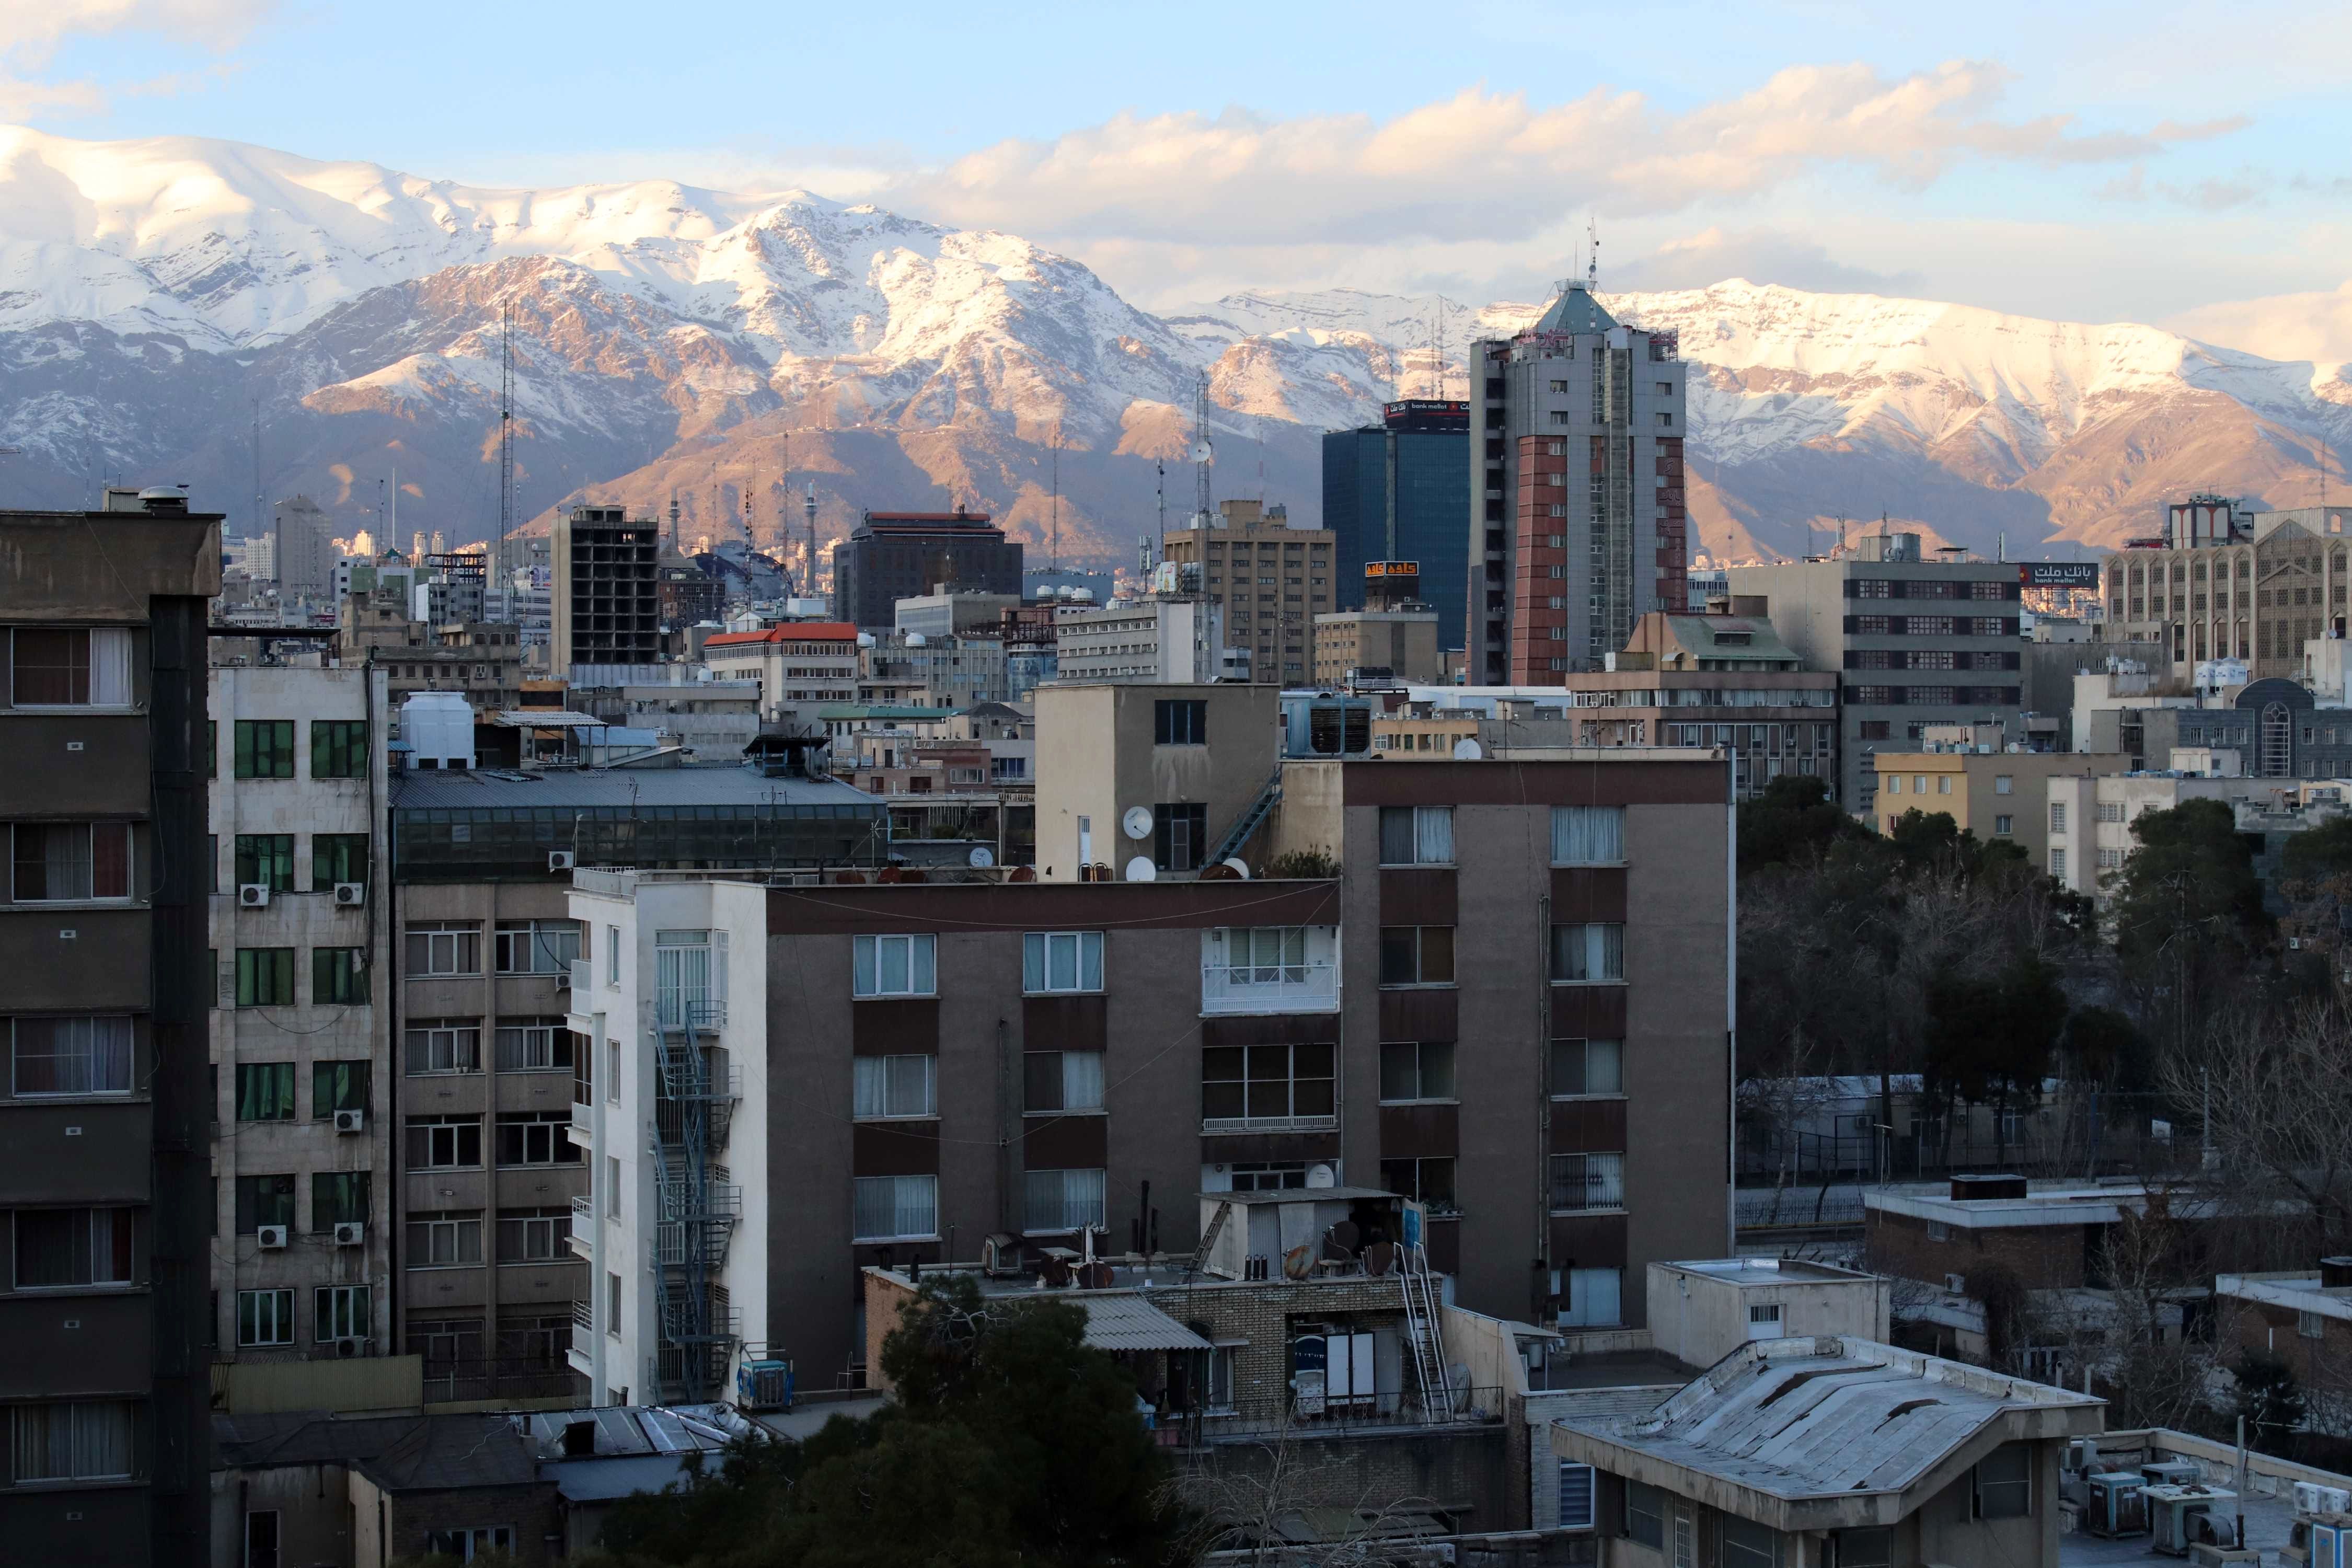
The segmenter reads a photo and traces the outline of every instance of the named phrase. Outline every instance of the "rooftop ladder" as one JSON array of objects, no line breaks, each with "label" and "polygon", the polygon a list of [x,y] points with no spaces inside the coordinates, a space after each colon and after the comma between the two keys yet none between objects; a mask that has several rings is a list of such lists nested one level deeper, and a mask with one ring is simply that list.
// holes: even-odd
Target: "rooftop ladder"
[{"label": "rooftop ladder", "polygon": [[1454,1417],[1454,1403],[1439,1322],[1438,1300],[1423,1245],[1414,1244],[1399,1248],[1400,1274],[1407,1321],[1407,1336],[1424,1413],[1432,1422],[1451,1422]]},{"label": "rooftop ladder", "polygon": [[1283,773],[1281,764],[1277,763],[1271,776],[1260,792],[1236,820],[1233,826],[1202,864],[1213,865],[1238,855],[1281,799]]}]

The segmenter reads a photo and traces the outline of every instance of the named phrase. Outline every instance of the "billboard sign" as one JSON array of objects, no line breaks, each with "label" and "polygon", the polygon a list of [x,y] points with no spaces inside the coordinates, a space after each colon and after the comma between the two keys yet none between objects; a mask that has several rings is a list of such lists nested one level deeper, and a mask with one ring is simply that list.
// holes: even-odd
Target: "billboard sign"
[{"label": "billboard sign", "polygon": [[2044,562],[2021,563],[2019,580],[2023,586],[2033,587],[2096,588],[2101,581],[2101,565],[2095,562]]}]

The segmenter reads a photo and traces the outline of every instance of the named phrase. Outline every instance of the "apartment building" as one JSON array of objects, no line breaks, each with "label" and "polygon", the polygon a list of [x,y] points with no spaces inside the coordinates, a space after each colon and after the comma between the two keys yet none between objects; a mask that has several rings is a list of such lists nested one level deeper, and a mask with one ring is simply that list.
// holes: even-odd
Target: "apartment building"
[{"label": "apartment building", "polygon": [[1838,798],[1850,812],[1874,816],[1876,774],[1871,760],[1881,750],[1914,751],[1929,725],[1989,721],[2014,727],[2021,717],[2020,568],[1980,561],[1929,562],[1921,559],[1917,534],[1897,532],[1863,538],[1850,555],[1727,570],[1735,606],[1747,600],[1810,668],[1837,672],[1841,682]]},{"label": "apartment building", "polygon": [[385,672],[392,707],[414,692],[453,692],[462,695],[478,710],[495,710],[521,705],[522,635],[515,625],[479,622],[436,625],[411,617],[404,606],[354,595],[342,599],[338,607],[336,658],[344,666],[370,665]]},{"label": "apartment building", "polygon": [[708,638],[703,656],[717,679],[759,682],[761,718],[772,722],[810,718],[816,705],[857,702],[860,670],[859,635],[856,626],[841,622],[783,622],[764,630],[718,634]]},{"label": "apartment building", "polygon": [[1019,595],[1023,583],[1023,547],[984,513],[969,512],[961,505],[950,512],[865,512],[846,540],[833,545],[832,612],[834,618],[878,635],[893,627],[897,602],[936,592],[975,591],[996,595]]},{"label": "apartment building", "polygon": [[[1728,1235],[1730,801],[1719,762],[1652,754],[1500,770],[1477,764],[1297,763],[1288,768],[1278,842],[1329,850],[1344,869],[1337,879],[775,886],[643,872],[576,877],[571,908],[594,950],[621,960],[573,991],[574,1031],[604,1043],[575,1124],[600,1176],[585,1238],[599,1280],[572,1354],[597,1397],[683,1398],[726,1381],[730,1359],[788,1355],[816,1384],[863,1362],[863,1268],[1082,1244],[1089,1229],[1181,1260],[1200,1239],[1200,1194],[1363,1188],[1406,1197],[1428,1215],[1427,1254],[1467,1309],[1603,1334],[1645,1322],[1639,1272],[1649,1260],[1725,1253]],[[1253,1210],[1250,1248],[1314,1256],[1314,1234],[1259,1236]]]},{"label": "apartment building", "polygon": [[593,954],[568,906],[572,868],[632,866],[772,869],[877,863],[888,840],[881,806],[842,784],[721,766],[604,772],[406,771],[392,780],[393,921],[398,936],[385,985],[397,1009],[394,1103],[403,1172],[394,1197],[397,1337],[406,1352],[423,1355],[427,1399],[568,1400],[574,1394],[567,1356],[572,1324],[592,1282],[569,1242],[575,1201],[585,1196],[591,1172],[568,1131],[577,1084],[595,1070],[571,1021],[573,991]]},{"label": "apartment building", "polygon": [[[1251,679],[1265,683],[1304,685],[1317,668],[1313,634],[1317,616],[1338,609],[1341,576],[1333,531],[1291,526],[1284,505],[1236,499],[1220,502],[1218,524],[1169,531],[1164,540],[1164,560],[1180,567],[1197,566],[1201,573],[1200,592],[1220,610],[1224,637],[1251,654]],[[1066,647],[1062,673],[1082,679],[1088,673],[1072,668]]]},{"label": "apartment building", "polygon": [[551,596],[552,669],[561,676],[573,664],[643,664],[656,661],[662,650],[657,572],[658,528],[652,519],[630,520],[621,507],[576,506],[554,521],[551,542],[553,580]]},{"label": "apartment building", "polygon": [[1277,691],[1263,685],[1063,681],[1040,687],[1035,694],[1036,853],[1041,876],[1049,880],[1080,881],[1097,867],[1103,875],[1132,880],[1137,860],[1147,860],[1153,875],[1193,875],[1244,847],[1233,839],[1275,776],[1282,731]]},{"label": "apartment building", "polygon": [[2103,637],[2157,642],[2176,678],[2187,680],[2200,662],[2225,658],[2245,661],[2255,678],[2296,677],[2306,641],[2344,631],[2348,575],[2344,531],[2352,509],[2335,505],[2256,512],[2226,497],[2199,495],[2168,504],[2161,534],[2134,541],[2104,560],[2101,590],[2107,612]]},{"label": "apartment building", "polygon": [[1683,462],[1686,378],[1675,331],[1650,331],[1615,321],[1580,281],[1571,279],[1536,325],[1508,339],[1478,339],[1470,346],[1470,374],[1480,416],[1468,479],[1466,669],[1472,684],[1554,684],[1565,672],[1600,669],[1644,613],[1685,609],[1687,534]]},{"label": "apartment building", "polygon": [[214,1342],[217,1363],[271,1369],[260,1376],[278,1407],[326,1407],[333,1397],[301,1363],[392,1354],[393,1093],[380,984],[390,946],[385,859],[387,675],[382,669],[216,667],[210,671],[209,942],[217,968],[217,1005],[211,1015]]},{"label": "apartment building", "polygon": [[1462,546],[1468,526],[1471,405],[1467,399],[1408,399],[1385,404],[1380,424],[1325,433],[1322,445],[1322,519],[1334,536],[1334,587],[1340,590],[1342,610],[1356,603],[1345,595],[1367,567],[1378,563],[1413,562],[1440,622],[1437,635],[1443,648],[1461,647],[1469,563]]},{"label": "apartment building", "polygon": [[2074,763],[2074,768],[2050,773],[2044,785],[2046,803],[2040,819],[2020,818],[2030,840],[2038,842],[2042,852],[2036,862],[2063,887],[2105,901],[2110,881],[2119,873],[2137,844],[2130,825],[2146,811],[2171,809],[2192,798],[2243,803],[2269,794],[2255,781],[2239,777],[2215,777],[2171,773],[2091,773],[2082,765],[2091,759],[2058,757],[2051,761]]},{"label": "apartment building", "polygon": [[211,989],[205,931],[206,602],[220,585],[220,515],[192,512],[178,490],[109,490],[99,511],[0,511],[0,829],[10,837],[8,894],[0,906],[0,1026],[11,1059],[0,1094],[0,1208],[9,1233],[0,1280],[0,1399],[9,1443],[0,1468],[0,1534],[13,1561],[188,1563],[205,1555],[210,1457],[206,1354],[207,1093],[204,1040]]},{"label": "apartment building", "polygon": [[982,702],[1002,702],[1010,695],[1005,646],[1002,640],[989,636],[931,636],[919,632],[892,633],[875,637],[861,650],[858,701],[965,708]]},{"label": "apartment building", "polygon": [[2011,843],[2024,850],[2034,868],[2060,874],[2049,858],[2050,842],[2044,831],[2051,804],[2064,793],[2053,793],[2055,780],[2084,777],[2101,771],[2121,772],[2128,763],[2124,754],[2040,753],[2008,751],[1989,741],[1981,751],[1970,744],[1930,742],[1929,749],[1913,752],[1880,752],[1874,756],[1878,829],[1888,834],[1907,811],[1950,816],[1958,828],[1973,833],[1979,841]]},{"label": "apartment building", "polygon": [[1203,595],[1156,594],[1139,600],[1122,600],[1099,607],[1075,605],[1055,608],[1055,679],[1076,681],[1211,682],[1221,679],[1225,669],[1224,651],[1228,635],[1223,606]]},{"label": "apartment building", "polygon": [[1314,684],[1328,688],[1360,681],[1433,683],[1442,678],[1441,617],[1437,606],[1422,601],[1422,573],[1415,561],[1377,561],[1365,565],[1360,607],[1316,616]]}]

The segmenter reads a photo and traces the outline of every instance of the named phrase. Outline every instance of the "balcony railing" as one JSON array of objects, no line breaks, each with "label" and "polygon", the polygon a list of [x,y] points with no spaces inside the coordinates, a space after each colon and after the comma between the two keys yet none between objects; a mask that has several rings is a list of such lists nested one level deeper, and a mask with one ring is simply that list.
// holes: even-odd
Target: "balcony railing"
[{"label": "balcony railing", "polygon": [[1269,1433],[1288,1432],[1304,1437],[1374,1436],[1407,1429],[1491,1427],[1503,1420],[1504,1394],[1498,1386],[1455,1389],[1451,1408],[1427,1406],[1415,1391],[1391,1390],[1359,1398],[1326,1397],[1303,1403],[1292,1393],[1235,1401],[1230,1407],[1211,1411],[1177,1413],[1158,1417],[1158,1426],[1178,1432],[1177,1446],[1200,1447],[1229,1439],[1257,1439]]},{"label": "balcony railing", "polygon": [[1337,964],[1327,961],[1274,964],[1214,964],[1202,966],[1202,1014],[1260,1014],[1337,1011],[1338,1002]]},{"label": "balcony railing", "polygon": [[1202,1128],[1202,1134],[1314,1132],[1336,1131],[1339,1124],[1337,1115],[1304,1115],[1221,1118],[1203,1118]]},{"label": "balcony railing", "polygon": [[[425,1360],[423,1373],[423,1396],[427,1403],[476,1400],[572,1398],[580,1396],[579,1373],[569,1364],[510,1357],[503,1360],[487,1359]],[[574,1328],[573,1349],[580,1345],[579,1330]]]},{"label": "balcony railing", "polygon": [[593,988],[593,968],[592,961],[583,959],[572,960],[569,965],[572,993],[575,1000],[585,996]]},{"label": "balcony railing", "polygon": [[717,1032],[724,1027],[726,1021],[726,1004],[723,996],[715,996],[697,992],[662,994],[657,1002],[658,1026],[664,1031],[692,1030],[698,1032]]},{"label": "balcony railing", "polygon": [[[597,1237],[594,1201],[591,1195],[575,1195],[571,1202],[572,1216],[570,1237],[571,1249],[581,1258],[592,1258]],[[575,1321],[583,1304],[575,1301]]]},{"label": "balcony railing", "polygon": [[570,1107],[571,1118],[567,1134],[574,1144],[586,1149],[594,1149],[595,1107],[574,1100]]}]

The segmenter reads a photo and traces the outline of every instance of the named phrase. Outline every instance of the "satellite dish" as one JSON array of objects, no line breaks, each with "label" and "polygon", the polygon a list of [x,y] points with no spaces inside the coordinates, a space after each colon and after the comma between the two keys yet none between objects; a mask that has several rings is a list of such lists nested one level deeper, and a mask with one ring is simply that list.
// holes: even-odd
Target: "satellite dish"
[{"label": "satellite dish", "polygon": [[1149,837],[1153,829],[1153,816],[1150,807],[1137,805],[1129,808],[1123,814],[1122,826],[1127,837],[1139,840]]},{"label": "satellite dish", "polygon": [[1465,736],[1455,743],[1451,753],[1455,760],[1467,761],[1480,760],[1484,754],[1482,745],[1474,738]]},{"label": "satellite dish", "polygon": [[1189,460],[1197,463],[1211,462],[1213,456],[1212,444],[1205,440],[1194,442],[1190,450]]},{"label": "satellite dish", "polygon": [[1247,879],[1250,874],[1246,864],[1237,857],[1232,857],[1219,863],[1231,869],[1236,877],[1242,879]]},{"label": "satellite dish", "polygon": [[1336,1186],[1336,1173],[1331,1165],[1323,1162],[1310,1165],[1306,1174],[1306,1186],[1311,1189],[1327,1189]]},{"label": "satellite dish", "polygon": [[994,864],[994,858],[992,850],[985,847],[976,847],[969,853],[968,865],[973,868],[991,868]]},{"label": "satellite dish", "polygon": [[1134,882],[1150,882],[1156,879],[1156,868],[1151,859],[1148,857],[1138,856],[1129,860],[1126,868],[1126,879]]}]

